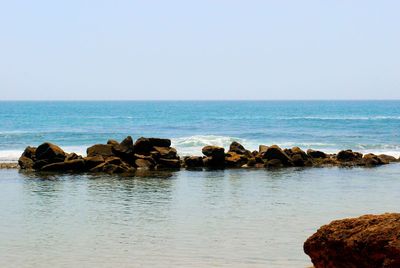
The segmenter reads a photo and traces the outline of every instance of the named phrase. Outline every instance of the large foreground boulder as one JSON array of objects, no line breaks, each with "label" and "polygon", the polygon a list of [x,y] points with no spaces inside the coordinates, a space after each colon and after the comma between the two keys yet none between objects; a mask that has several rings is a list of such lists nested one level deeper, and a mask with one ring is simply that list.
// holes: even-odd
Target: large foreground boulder
[{"label": "large foreground boulder", "polygon": [[202,148],[202,153],[207,157],[203,159],[204,166],[208,167],[219,168],[224,166],[225,164],[225,150],[223,147],[213,146],[206,146]]},{"label": "large foreground boulder", "polygon": [[304,252],[309,255],[315,267],[317,268],[400,268],[400,213],[388,213],[380,215],[365,215],[358,218],[354,218],[334,221],[331,223],[322,227],[304,243]]},{"label": "large foreground boulder", "polygon": [[261,153],[261,155],[262,159],[266,159],[268,161],[275,159],[280,160],[280,161],[284,166],[288,166],[292,165],[292,161],[290,157],[278,146],[277,145],[273,145],[269,147],[268,147],[265,152]]}]

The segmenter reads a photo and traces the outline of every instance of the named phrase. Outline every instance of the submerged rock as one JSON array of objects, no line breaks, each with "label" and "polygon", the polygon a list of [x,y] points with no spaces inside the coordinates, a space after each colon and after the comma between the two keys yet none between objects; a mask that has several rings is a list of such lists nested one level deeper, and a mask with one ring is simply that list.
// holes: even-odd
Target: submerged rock
[{"label": "submerged rock", "polygon": [[72,160],[61,162],[54,163],[46,165],[41,168],[41,171],[66,171],[77,172],[81,172],[85,171],[85,161],[82,159],[75,159],[73,160]]},{"label": "submerged rock", "polygon": [[322,227],[304,243],[304,250],[306,254],[310,256],[315,268],[396,268],[400,267],[400,213],[388,213],[380,215],[365,215],[358,218],[354,218],[334,221],[329,224]]}]

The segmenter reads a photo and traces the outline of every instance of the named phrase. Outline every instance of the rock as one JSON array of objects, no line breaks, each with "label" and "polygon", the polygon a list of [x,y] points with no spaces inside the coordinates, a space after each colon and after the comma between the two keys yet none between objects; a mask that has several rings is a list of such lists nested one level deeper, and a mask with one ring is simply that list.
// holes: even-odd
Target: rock
[{"label": "rock", "polygon": [[156,147],[170,147],[171,145],[171,141],[170,139],[156,138],[148,138],[149,142],[150,142],[151,146]]},{"label": "rock", "polygon": [[264,166],[264,167],[271,168],[279,168],[284,166],[281,160],[279,159],[272,159],[268,161],[267,161]]},{"label": "rock", "polygon": [[295,154],[291,157],[293,165],[297,167],[302,167],[306,165],[306,161],[304,160],[300,154]]},{"label": "rock", "polygon": [[146,159],[136,159],[135,162],[135,164],[137,168],[141,168],[150,169],[154,167],[154,162],[151,161]]},{"label": "rock", "polygon": [[199,156],[189,156],[184,158],[184,162],[185,166],[189,168],[193,168],[202,167],[203,165],[203,157]]},{"label": "rock", "polygon": [[307,155],[313,158],[326,158],[328,157],[324,152],[310,149],[307,150]]},{"label": "rock", "polygon": [[177,152],[175,148],[167,147],[162,147],[154,146],[153,149],[159,154],[158,158],[173,159],[177,158]]},{"label": "rock", "polygon": [[17,163],[1,163],[0,161],[0,169],[15,169],[19,166],[18,165]]},{"label": "rock", "polygon": [[213,146],[206,146],[202,148],[202,152],[205,156],[209,157],[213,157],[217,159],[224,159],[225,155],[225,150],[223,147]]},{"label": "rock", "polygon": [[388,164],[388,162],[386,162],[382,161],[382,159],[375,155],[371,153],[363,156],[363,163],[367,166],[375,166],[379,165]]},{"label": "rock", "polygon": [[362,154],[357,152],[353,152],[352,150],[343,150],[339,152],[336,157],[339,161],[347,162],[350,161],[354,161],[361,160],[362,158]]},{"label": "rock", "polygon": [[48,163],[64,162],[62,161],[64,161],[66,157],[66,153],[59,147],[58,146],[48,142],[42,144],[38,147],[37,148],[35,152],[36,160],[44,160]]},{"label": "rock", "polygon": [[109,174],[120,173],[130,173],[135,171],[135,169],[123,163],[120,165],[113,164],[110,162],[104,162],[95,167],[89,170],[92,172],[104,172]]},{"label": "rock", "polygon": [[85,162],[86,167],[90,170],[91,169],[105,162],[104,157],[100,155],[95,155],[97,156],[87,157],[83,158]]},{"label": "rock", "polygon": [[36,160],[36,156],[35,156],[37,147],[32,147],[28,146],[28,148],[27,146],[21,156],[23,156],[33,160],[34,161]]},{"label": "rock", "polygon": [[251,152],[245,149],[244,146],[239,143],[235,141],[234,141],[230,144],[229,151],[229,152],[233,152],[240,155],[245,155],[250,156],[251,154]]},{"label": "rock", "polygon": [[78,155],[75,153],[70,153],[66,154],[66,157],[64,161],[76,160],[77,159],[82,159],[82,156]]},{"label": "rock", "polygon": [[384,154],[381,154],[377,156],[384,162],[390,163],[393,162],[397,162],[398,160],[393,156],[388,155]]},{"label": "rock", "polygon": [[248,158],[242,154],[238,154],[238,153],[232,151],[231,153],[231,151],[227,153],[225,157],[225,165],[228,167],[241,167],[246,164],[247,164],[248,160]]},{"label": "rock", "polygon": [[120,165],[125,164],[119,157],[113,156],[114,157],[109,157],[105,159],[105,163],[108,164]]},{"label": "rock", "polygon": [[87,156],[90,157],[96,156],[99,155],[105,157],[115,156],[114,155],[113,150],[113,146],[109,144],[97,144],[87,148]]},{"label": "rock", "polygon": [[261,154],[265,153],[268,149],[269,147],[265,145],[259,145],[259,152],[258,150],[259,154]]},{"label": "rock", "polygon": [[334,221],[327,225],[323,226],[304,243],[304,252],[310,256],[315,268],[383,268],[395,268],[400,267],[400,213],[387,213],[380,215],[365,215],[360,217]]},{"label": "rock", "polygon": [[69,160],[69,161],[53,163],[46,165],[41,168],[41,171],[54,171],[58,172],[65,171],[82,172],[85,171],[85,161],[82,159],[76,159],[72,160]]},{"label": "rock", "polygon": [[171,168],[175,169],[180,168],[181,164],[179,159],[168,159],[160,158],[158,160],[156,168],[159,169],[167,168]]},{"label": "rock", "polygon": [[206,146],[202,148],[202,153],[207,156],[207,157],[203,159],[203,162],[204,166],[209,167],[216,168],[220,168],[224,167],[225,163],[225,155],[224,148],[216,146]]},{"label": "rock", "polygon": [[134,152],[140,154],[147,154],[151,151],[153,146],[149,139],[148,138],[140,137],[141,138],[137,139],[134,145]]},{"label": "rock", "polygon": [[107,142],[108,145],[110,145],[114,146],[119,145],[119,142],[115,140],[111,139],[110,138]]},{"label": "rock", "polygon": [[18,165],[19,165],[21,169],[33,169],[34,163],[34,161],[32,159],[22,155],[19,159],[18,161]]},{"label": "rock", "polygon": [[128,159],[133,157],[134,153],[134,148],[133,141],[131,137],[132,136],[127,136],[121,143],[114,145],[113,145],[112,149],[115,155],[119,156],[125,159]]},{"label": "rock", "polygon": [[273,145],[269,147],[268,148],[262,155],[262,158],[265,159],[269,160],[276,159],[280,160],[283,165],[286,166],[291,166],[292,164],[292,162],[290,158],[280,147],[276,145]]}]

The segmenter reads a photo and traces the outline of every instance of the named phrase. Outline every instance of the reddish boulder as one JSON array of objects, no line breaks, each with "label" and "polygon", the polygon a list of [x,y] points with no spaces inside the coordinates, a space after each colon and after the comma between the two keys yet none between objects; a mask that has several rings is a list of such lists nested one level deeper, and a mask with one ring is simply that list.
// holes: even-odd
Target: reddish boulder
[{"label": "reddish boulder", "polygon": [[400,267],[400,213],[387,213],[380,215],[365,215],[358,218],[354,218],[334,221],[329,224],[322,227],[304,243],[304,252],[309,255],[315,267],[316,268],[396,268]]}]

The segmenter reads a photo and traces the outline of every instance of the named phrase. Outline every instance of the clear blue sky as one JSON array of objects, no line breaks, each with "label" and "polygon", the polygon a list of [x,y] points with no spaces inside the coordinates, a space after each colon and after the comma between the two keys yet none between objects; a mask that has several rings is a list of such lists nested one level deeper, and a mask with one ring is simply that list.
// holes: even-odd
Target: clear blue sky
[{"label": "clear blue sky", "polygon": [[0,99],[51,99],[120,99],[124,100],[133,99],[400,99],[400,1],[336,0],[306,1],[243,1],[222,0],[182,1],[65,0],[61,1],[0,0]]}]

